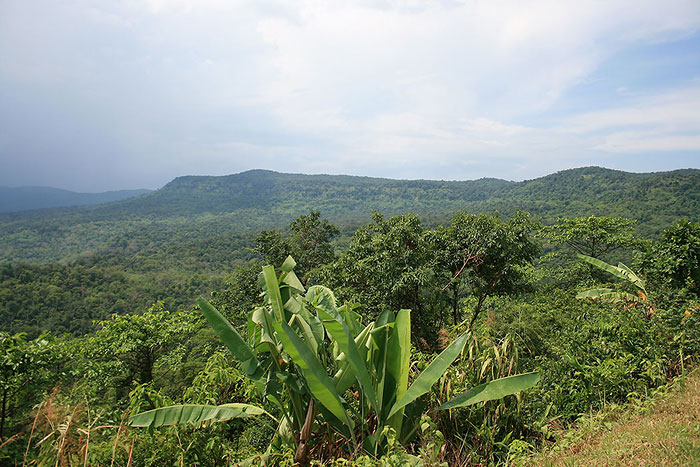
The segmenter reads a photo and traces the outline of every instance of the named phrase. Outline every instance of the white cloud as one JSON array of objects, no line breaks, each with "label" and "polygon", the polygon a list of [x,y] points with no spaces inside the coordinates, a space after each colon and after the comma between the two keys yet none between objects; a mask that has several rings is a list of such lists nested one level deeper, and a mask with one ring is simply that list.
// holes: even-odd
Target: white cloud
[{"label": "white cloud", "polygon": [[56,125],[50,117],[78,133],[91,133],[95,151],[64,165],[68,174],[99,150],[100,134],[109,155],[118,147],[125,161],[151,166],[139,172],[160,175],[159,182],[184,172],[217,171],[227,173],[260,166],[285,171],[352,173],[391,176],[461,178],[470,174],[469,168],[493,159],[494,167],[525,166],[529,171],[481,173],[516,178],[549,172],[596,154],[698,149],[700,84],[641,93],[618,83],[610,90],[620,98],[613,107],[548,118],[548,125],[532,123],[555,108],[570,91],[587,82],[601,65],[628,48],[677,40],[700,30],[700,3],[696,0],[623,0],[603,2],[561,1],[469,1],[367,0],[340,2],[311,0],[155,0],[116,2],[7,0],[0,5],[0,103],[12,101],[23,111],[0,109],[1,139],[3,160],[18,152],[34,167],[49,148],[62,143],[62,155],[84,152],[79,139],[47,137],[42,148],[22,153],[34,125]]},{"label": "white cloud", "polygon": [[645,153],[679,151],[700,151],[700,84],[696,83],[685,88],[648,96],[635,96],[625,106],[591,112],[571,118],[564,122],[563,128],[567,131],[581,135],[594,135],[599,141],[591,145],[591,149],[599,150],[611,153]]},{"label": "white cloud", "polygon": [[[664,102],[673,96],[646,99],[641,114],[634,106],[593,113],[569,120],[572,127],[528,128],[524,125],[500,123],[546,112],[565,92],[584,81],[602,62],[632,43],[656,42],[690,33],[700,25],[700,9],[696,2],[578,2],[473,2],[434,4],[424,9],[376,8],[366,4],[303,2],[297,17],[267,19],[258,23],[258,30],[273,50],[262,60],[268,71],[263,74],[258,88],[284,124],[295,131],[318,135],[333,135],[338,146],[362,164],[386,165],[419,163],[428,153],[433,160],[457,160],[465,154],[479,154],[499,158],[552,158],[552,153],[578,155],[589,149],[620,152],[623,141],[614,143],[586,133],[637,124],[635,120],[652,118],[649,124],[697,122],[698,95],[681,95],[676,104]],[[649,112],[655,105],[663,109]]]}]

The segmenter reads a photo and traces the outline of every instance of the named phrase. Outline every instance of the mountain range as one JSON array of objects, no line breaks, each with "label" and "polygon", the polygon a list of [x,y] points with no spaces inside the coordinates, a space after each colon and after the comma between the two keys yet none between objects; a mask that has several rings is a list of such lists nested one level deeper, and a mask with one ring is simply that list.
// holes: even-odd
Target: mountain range
[{"label": "mountain range", "polygon": [[463,181],[399,180],[353,176],[287,174],[264,170],[254,170],[226,176],[185,176],[176,178],[158,190],[106,204],[25,211],[0,214],[0,262],[16,261],[35,262],[68,261],[109,251],[136,255],[156,249],[176,250],[185,242],[191,251],[195,242],[241,242],[263,228],[283,228],[292,219],[311,210],[318,210],[348,234],[359,225],[368,221],[372,209],[390,215],[411,211],[419,214],[427,225],[447,222],[456,211],[511,213],[518,209],[527,210],[547,224],[561,217],[598,215],[621,216],[637,219],[639,232],[653,236],[680,217],[698,221],[700,214],[700,170],[690,169],[653,173],[631,173],[597,167],[586,167],[562,171],[532,180],[517,182],[494,179]]}]

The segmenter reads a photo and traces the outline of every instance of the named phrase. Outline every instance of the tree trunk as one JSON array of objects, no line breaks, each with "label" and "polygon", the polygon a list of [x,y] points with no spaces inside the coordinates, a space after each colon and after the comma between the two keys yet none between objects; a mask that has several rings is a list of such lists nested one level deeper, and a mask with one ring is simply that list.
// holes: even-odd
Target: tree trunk
[{"label": "tree trunk", "polygon": [[0,422],[0,440],[2,440],[4,433],[4,427],[6,418],[7,400],[7,394],[8,390],[4,388],[3,393],[2,408],[2,412]]},{"label": "tree trunk", "polygon": [[310,399],[308,408],[304,424],[301,430],[299,442],[294,458],[294,462],[303,465],[309,465],[308,456],[309,442],[312,427],[315,416],[315,412],[314,399]]},{"label": "tree trunk", "polygon": [[453,317],[454,324],[455,326],[458,322],[458,292],[456,284],[454,285],[453,286],[453,295],[452,299]]},{"label": "tree trunk", "polygon": [[467,329],[469,331],[472,327],[478,316],[482,305],[487,295],[483,294],[479,296],[478,302],[476,308],[474,309],[474,313],[469,325]]},{"label": "tree trunk", "polygon": [[140,383],[148,383],[153,381],[153,359],[151,354],[149,351],[145,351],[140,362],[139,363]]}]

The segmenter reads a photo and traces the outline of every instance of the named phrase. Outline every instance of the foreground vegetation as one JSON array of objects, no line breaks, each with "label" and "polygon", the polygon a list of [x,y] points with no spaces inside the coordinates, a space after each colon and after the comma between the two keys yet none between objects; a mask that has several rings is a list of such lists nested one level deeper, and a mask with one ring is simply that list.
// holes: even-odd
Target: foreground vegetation
[{"label": "foreground vegetation", "polygon": [[[700,223],[676,219],[655,238],[639,236],[635,220],[610,217],[564,217],[545,225],[521,210],[508,215],[457,213],[442,225],[426,225],[415,213],[386,217],[376,212],[339,247],[340,230],[316,211],[294,218],[286,230],[260,230],[251,235],[249,255],[194,306],[173,299],[168,289],[134,315],[110,308],[126,289],[134,294],[123,301],[145,300],[142,290],[159,284],[140,284],[112,263],[114,276],[102,276],[86,263],[75,277],[70,266],[4,266],[3,301],[17,304],[2,319],[20,321],[24,307],[51,319],[51,309],[62,300],[89,300],[83,323],[96,318],[94,331],[56,327],[60,333],[0,333],[0,380],[1,384],[0,463],[4,465],[235,465],[240,463],[362,465],[484,465],[523,462],[536,450],[562,443],[562,432],[617,404],[645,400],[697,363],[700,350]],[[208,282],[184,282],[182,292],[196,297]]]},{"label": "foreground vegetation", "polygon": [[557,434],[561,441],[549,450],[533,457],[524,456],[517,459],[517,464],[537,466],[548,466],[565,465],[578,466],[670,465],[700,465],[700,459],[700,379],[700,375],[696,371],[687,378],[679,378],[668,392],[662,392],[647,401],[637,401],[629,406],[614,406],[580,420],[580,428]]}]

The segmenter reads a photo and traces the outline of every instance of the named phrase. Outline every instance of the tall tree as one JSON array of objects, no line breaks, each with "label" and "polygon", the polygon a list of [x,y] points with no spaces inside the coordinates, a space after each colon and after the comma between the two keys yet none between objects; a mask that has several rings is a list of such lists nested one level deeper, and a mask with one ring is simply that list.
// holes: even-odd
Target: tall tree
[{"label": "tall tree", "polygon": [[339,234],[338,229],[326,219],[321,219],[320,212],[311,210],[308,216],[301,215],[289,224],[290,233],[288,241],[291,247],[291,253],[297,263],[296,268],[304,278],[308,271],[333,261],[335,257],[331,243],[332,239]]},{"label": "tall tree", "polygon": [[339,234],[338,229],[326,219],[322,219],[319,211],[312,210],[309,214],[300,216],[290,223],[288,235],[284,235],[280,232],[275,230],[263,230],[255,237],[256,249],[266,264],[277,265],[282,264],[288,255],[292,255],[297,263],[296,269],[300,278],[305,281],[308,272],[322,265],[332,262],[335,258],[331,242],[333,238]]},{"label": "tall tree", "polygon": [[460,290],[464,290],[475,297],[477,302],[472,315],[470,326],[474,323],[482,308],[485,299],[490,295],[509,294],[519,291],[525,285],[525,276],[522,268],[531,263],[539,251],[539,247],[533,240],[531,235],[534,225],[527,213],[518,212],[505,222],[496,214],[472,214],[462,211],[453,217],[448,228],[441,230],[441,235],[437,235],[440,247],[435,250],[439,255],[439,262],[443,271],[449,274],[449,281],[443,290],[449,289],[451,293],[453,317],[455,324],[459,318],[458,306]]},{"label": "tall tree", "polygon": [[559,219],[555,225],[544,227],[543,232],[548,239],[554,242],[565,244],[577,253],[598,259],[607,254],[622,248],[624,249],[637,247],[639,243],[632,230],[636,220],[619,217],[595,216]]},{"label": "tall tree", "polygon": [[26,341],[24,334],[11,334],[0,331],[0,441],[2,441],[6,431],[8,418],[31,407],[31,402],[42,390],[45,386],[55,384],[55,375],[51,376],[51,371],[59,357],[55,349],[46,338],[41,337],[33,341]]},{"label": "tall tree", "polygon": [[673,224],[663,232],[661,240],[653,243],[647,252],[644,259],[644,268],[649,270],[654,275],[664,284],[676,288],[684,288],[700,296],[700,223],[693,222],[683,219]]},{"label": "tall tree", "polygon": [[154,380],[154,369],[159,358],[186,342],[188,338],[199,325],[188,313],[172,313],[164,309],[163,302],[157,302],[146,312],[140,315],[113,316],[112,320],[105,320],[98,323],[99,329],[95,334],[88,336],[84,342],[84,356],[92,366],[87,370],[93,374],[97,384],[102,384],[107,388],[111,385],[116,391],[116,397],[120,398],[128,391],[133,383],[148,383]]},{"label": "tall tree", "polygon": [[386,309],[411,308],[416,320],[430,329],[431,314],[436,288],[434,280],[433,259],[430,246],[420,220],[415,214],[395,216],[385,219],[380,213],[372,212],[372,222],[360,228],[354,233],[348,250],[333,263],[324,268],[314,278],[317,282],[328,283],[336,287],[341,298],[357,301],[363,304],[364,312],[373,317]]}]

